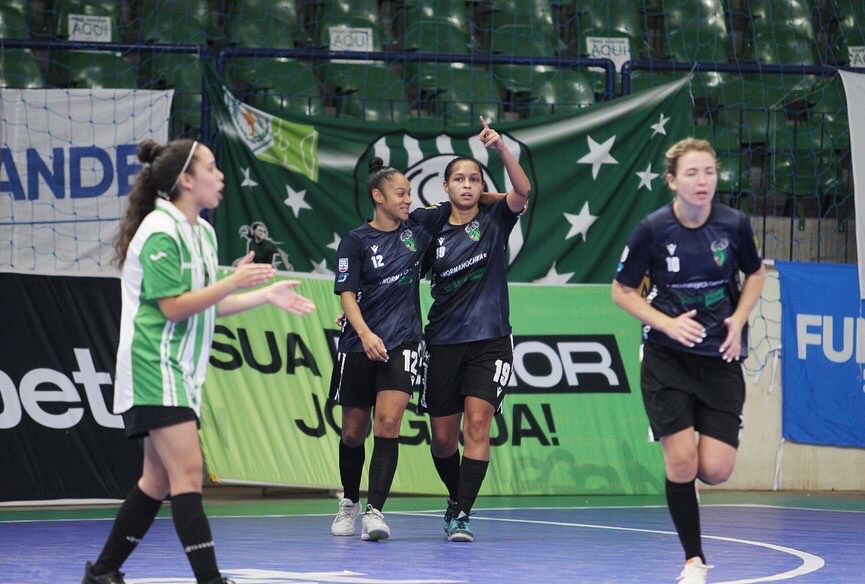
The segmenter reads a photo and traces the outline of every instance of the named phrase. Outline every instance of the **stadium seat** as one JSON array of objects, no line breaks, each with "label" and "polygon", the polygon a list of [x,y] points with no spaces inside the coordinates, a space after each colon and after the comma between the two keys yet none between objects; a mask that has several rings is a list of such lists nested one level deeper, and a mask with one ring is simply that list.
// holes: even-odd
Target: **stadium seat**
[{"label": "stadium seat", "polygon": [[17,6],[4,6],[0,10],[0,37],[7,39],[19,39],[26,40],[30,38],[30,28],[28,24],[28,17],[26,12],[17,8]]},{"label": "stadium seat", "polygon": [[141,53],[142,66],[140,70],[143,76],[141,86],[148,89],[175,89],[171,113],[171,136],[175,138],[183,136],[197,136],[201,121],[201,64],[198,56],[189,54],[170,54],[158,52],[154,54]]},{"label": "stadium seat", "polygon": [[529,115],[535,116],[578,111],[594,103],[594,94],[589,76],[584,71],[562,70],[553,71],[535,74],[531,91],[531,104],[529,108]]},{"label": "stadium seat", "polygon": [[634,0],[575,0],[576,13],[575,24],[577,33],[575,37],[577,43],[576,54],[590,56],[587,41],[587,37],[611,37],[628,38],[631,58],[636,59],[649,55],[649,48],[643,37],[641,18],[637,4]]},{"label": "stadium seat", "polygon": [[138,26],[137,37],[141,42],[167,44],[205,44],[207,40],[209,23],[209,12],[207,0],[141,0],[141,11],[138,16]]},{"label": "stadium seat", "polygon": [[720,0],[704,0],[697,2],[686,2],[678,0],[664,0],[662,7],[664,18],[665,57],[681,62],[728,62],[730,54],[730,41],[726,26],[724,9]]},{"label": "stadium seat", "polygon": [[819,123],[824,131],[828,133],[832,142],[837,145],[842,145],[849,142],[849,127],[847,111],[847,103],[842,81],[838,77],[833,78],[824,78],[815,86],[814,99],[815,104],[811,115],[812,123]]},{"label": "stadium seat", "polygon": [[379,24],[360,17],[348,16],[339,16],[322,21],[319,34],[319,44],[324,47],[329,47],[334,50],[364,50],[366,40],[365,36],[356,40],[355,35],[339,36],[340,42],[339,46],[331,46],[331,29],[337,29],[346,28],[367,31],[372,34],[371,45],[373,51],[381,51],[388,41],[385,37],[384,31]]},{"label": "stadium seat", "polygon": [[318,87],[318,83],[309,67],[291,59],[262,59],[238,58],[228,63],[227,70],[228,77],[235,87],[240,87],[239,92],[243,99],[255,107],[276,115],[284,114],[295,115],[318,115],[322,113],[322,102]]},{"label": "stadium seat", "polygon": [[474,48],[470,35],[466,32],[452,25],[451,20],[432,20],[408,23],[403,39],[403,48],[408,51],[413,50],[424,52],[459,54],[467,54]]},{"label": "stadium seat", "polygon": [[228,18],[227,42],[249,48],[294,48],[296,38],[304,45],[296,3],[292,0],[246,0],[236,3],[234,12]]},{"label": "stadium seat", "polygon": [[[51,50],[49,77],[53,83],[64,87],[97,89],[102,88],[134,89],[137,85],[136,74],[132,65],[120,53],[114,52]],[[118,43],[123,41],[122,19],[118,3],[110,0],[57,0],[54,5],[54,35],[60,39],[79,40],[87,40]],[[78,21],[77,16],[107,18],[111,28],[103,35],[98,34],[88,35],[89,29]]]},{"label": "stadium seat", "polygon": [[350,17],[365,20],[376,25],[381,26],[381,22],[378,5],[378,0],[330,0],[321,3],[325,5],[322,12],[322,20],[328,20],[336,18]]},{"label": "stadium seat", "polygon": [[327,77],[337,96],[338,111],[342,114],[369,121],[400,123],[409,116],[409,109],[402,80],[387,67],[374,65],[358,66],[338,65],[328,65]]},{"label": "stadium seat", "polygon": [[5,49],[0,52],[0,87],[22,89],[36,89],[45,87],[44,77],[35,57],[29,49]]},{"label": "stadium seat", "polygon": [[96,17],[109,17],[111,28],[109,42],[121,42],[123,38],[122,21],[119,4],[112,0],[56,0],[54,3],[55,33],[58,38],[69,39],[74,32],[70,28],[70,17],[77,15]]},{"label": "stadium seat", "polygon": [[397,22],[394,29],[400,31],[407,31],[411,25],[433,21],[440,22],[444,21],[448,23],[449,27],[467,35],[471,33],[469,13],[464,2],[448,0],[405,0],[402,10],[393,16]]},{"label": "stadium seat", "polygon": [[[746,47],[745,51],[746,57],[763,64],[790,64],[811,65],[816,63],[816,41],[811,16],[811,10],[806,0],[750,0],[750,27],[745,39]],[[765,75],[760,78],[749,76],[752,80],[784,93],[785,103],[791,103],[803,99],[810,91],[815,81],[813,77],[798,75]]]},{"label": "stadium seat", "polygon": [[[527,25],[502,25],[495,32],[492,38],[490,47],[493,52],[498,54],[531,57],[543,57],[552,55],[554,51],[543,36],[538,36],[534,28]],[[533,76],[555,69],[545,66],[519,65],[500,64],[493,67],[499,86],[511,93],[530,92],[534,83]]]},{"label": "stadium seat", "polygon": [[836,147],[827,132],[823,132],[820,124],[809,124],[805,121],[794,122],[781,120],[774,124],[770,136],[771,173],[769,179],[770,188],[791,195],[814,197],[835,191],[840,187],[838,160],[836,153]]},{"label": "stadium seat", "polygon": [[500,119],[500,108],[501,96],[492,74],[485,70],[464,64],[452,64],[424,63],[422,72],[426,87],[415,96],[418,106],[429,113],[444,119],[448,125],[477,124],[478,114],[493,119]]},{"label": "stadium seat", "polygon": [[135,69],[125,58],[118,54],[105,52],[96,52],[70,51],[59,59],[64,69],[64,86],[75,88],[136,89],[137,81]]},{"label": "stadium seat", "polygon": [[[636,0],[574,0],[575,14],[572,27],[574,31],[567,34],[569,41],[569,52],[578,56],[602,58],[615,56],[592,51],[590,44],[591,38],[619,38],[628,40],[628,53],[616,53],[623,58],[628,54],[631,60],[646,58],[652,54],[643,34],[642,20]],[[592,74],[593,85],[596,95],[603,95],[605,88],[605,79],[603,73],[599,71]]]},{"label": "stadium seat", "polygon": [[389,39],[384,36],[384,29],[379,14],[376,0],[361,0],[354,4],[345,0],[336,0],[322,6],[316,21],[319,27],[318,35],[319,43],[323,46],[330,46],[329,28],[337,26],[343,26],[353,28],[372,28],[375,32],[375,42],[380,46],[392,43]]},{"label": "stadium seat", "polygon": [[491,49],[496,41],[495,37],[502,35],[501,28],[517,25],[531,27],[536,38],[541,38],[543,43],[550,51],[546,56],[552,56],[566,51],[567,46],[559,37],[559,13],[554,10],[550,0],[494,0],[489,3],[489,20],[487,34],[488,40],[486,44]]},{"label": "stadium seat", "polygon": [[835,0],[832,20],[837,20],[837,29],[834,35],[830,40],[830,45],[834,64],[856,67],[865,67],[865,59],[861,52],[857,52],[851,61],[850,47],[865,47],[865,4],[859,0]]},{"label": "stadium seat", "polygon": [[[417,22],[409,24],[403,39],[403,44],[406,51],[416,50],[422,52],[462,54],[470,53],[473,49],[471,37],[466,33],[451,25],[450,21],[431,20],[424,22]],[[407,62],[404,67],[403,77],[415,87],[426,90],[431,89],[430,82],[432,78],[427,72],[436,68],[434,63]]]}]

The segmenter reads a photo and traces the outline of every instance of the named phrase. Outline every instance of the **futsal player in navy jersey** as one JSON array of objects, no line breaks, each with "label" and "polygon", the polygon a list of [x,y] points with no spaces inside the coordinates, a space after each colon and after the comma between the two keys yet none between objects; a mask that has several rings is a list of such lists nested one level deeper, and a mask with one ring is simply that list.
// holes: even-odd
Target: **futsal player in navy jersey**
[{"label": "futsal player in navy jersey", "polygon": [[[666,495],[670,513],[685,552],[685,566],[679,577],[684,584],[705,583],[708,569],[701,545],[700,521],[695,478],[712,485],[727,481],[734,467],[746,387],[739,361],[747,356],[747,318],[761,294],[765,273],[747,215],[714,201],[717,177],[715,152],[707,141],[689,138],[674,144],[666,153],[667,172],[666,183],[674,194],[673,202],[650,214],[636,226],[622,255],[612,287],[613,302],[643,323],[642,393],[652,432],[662,445],[666,475]],[[652,286],[645,300],[637,290],[646,272]],[[740,279],[740,270],[745,275],[744,284]]]},{"label": "futsal player in navy jersey", "polygon": [[[489,433],[493,417],[500,409],[510,374],[513,356],[506,271],[508,238],[527,202],[530,185],[528,178],[503,140],[481,117],[480,141],[500,156],[513,187],[501,200],[489,206],[478,205],[484,182],[482,168],[476,160],[464,157],[455,158],[445,167],[444,186],[451,204],[450,217],[428,252],[427,261],[432,267],[431,291],[433,300],[425,333],[427,346],[424,386],[419,408],[429,414],[432,428],[432,455],[435,466],[449,493],[448,507],[445,516],[445,530],[450,541],[473,541],[469,515],[489,466],[490,450]],[[462,461],[458,450],[461,420],[463,424],[464,446]]]},{"label": "futsal player in navy jersey", "polygon": [[374,219],[349,232],[341,241],[337,253],[337,268],[334,291],[339,295],[345,316],[331,383],[331,398],[342,406],[342,434],[339,447],[339,464],[344,493],[331,529],[333,535],[353,535],[359,510],[359,487],[365,456],[364,440],[369,432],[371,409],[375,408],[373,428],[374,444],[369,473],[368,502],[362,522],[362,540],[386,540],[391,534],[381,512],[390,490],[398,459],[398,439],[401,420],[412,393],[419,367],[422,334],[418,290],[422,260],[428,247],[450,214],[450,203],[408,212],[411,205],[410,184],[404,175],[392,168],[383,166],[382,159],[375,157],[369,163],[368,192],[376,209]]}]

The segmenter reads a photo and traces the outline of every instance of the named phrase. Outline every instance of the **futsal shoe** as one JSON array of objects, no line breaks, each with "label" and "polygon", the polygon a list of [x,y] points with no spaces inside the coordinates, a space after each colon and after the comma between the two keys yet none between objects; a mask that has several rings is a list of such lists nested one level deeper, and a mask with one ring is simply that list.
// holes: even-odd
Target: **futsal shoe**
[{"label": "futsal shoe", "polygon": [[685,565],[677,580],[680,584],[705,584],[707,581],[707,574],[709,569],[714,566],[704,564],[700,557],[695,557],[688,560]]},{"label": "futsal shoe", "polygon": [[469,516],[464,512],[460,512],[458,517],[453,518],[446,527],[447,539],[454,542],[472,542],[474,538],[470,526],[470,521]]},{"label": "futsal shoe", "polygon": [[378,541],[390,538],[390,530],[383,517],[382,513],[370,505],[367,505],[367,510],[362,519],[362,530],[361,539],[367,541]]},{"label": "futsal shoe", "polygon": [[106,574],[98,575],[93,574],[93,565],[88,561],[85,566],[85,573],[81,584],[125,584],[124,575],[122,572],[117,571],[113,571]]},{"label": "futsal shoe", "polygon": [[359,513],[360,507],[359,502],[352,502],[350,499],[342,498],[339,503],[339,507],[338,512],[332,524],[331,533],[336,536],[350,536],[355,534],[356,530],[355,523]]},{"label": "futsal shoe", "polygon": [[448,532],[448,527],[451,521],[455,519],[459,515],[459,511],[456,502],[448,498],[447,501],[447,507],[444,516],[444,530],[447,535]]}]

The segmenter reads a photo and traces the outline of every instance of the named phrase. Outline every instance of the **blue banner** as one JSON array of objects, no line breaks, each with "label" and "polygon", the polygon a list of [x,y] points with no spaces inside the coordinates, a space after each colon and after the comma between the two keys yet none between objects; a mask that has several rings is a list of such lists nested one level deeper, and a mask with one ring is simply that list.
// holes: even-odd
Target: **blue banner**
[{"label": "blue banner", "polygon": [[865,321],[862,317],[858,288],[858,273],[855,265],[776,262],[781,281],[783,369],[782,433],[784,438],[796,442],[823,445],[865,447],[865,392],[863,388],[863,365],[865,361]]}]

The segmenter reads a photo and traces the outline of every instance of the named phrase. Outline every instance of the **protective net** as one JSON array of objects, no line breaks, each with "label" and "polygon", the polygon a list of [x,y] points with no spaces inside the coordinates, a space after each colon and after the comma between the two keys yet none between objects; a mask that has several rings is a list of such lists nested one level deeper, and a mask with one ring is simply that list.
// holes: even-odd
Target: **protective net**
[{"label": "protective net", "polygon": [[[845,98],[840,80],[826,71],[756,70],[756,65],[865,65],[865,4],[856,0],[519,0],[446,1],[442,0],[243,0],[0,0],[0,88],[60,88],[72,98],[76,91],[122,90],[97,97],[120,104],[126,89],[174,90],[166,137],[199,136],[208,117],[201,100],[202,67],[208,61],[217,66],[238,99],[276,115],[319,115],[404,124],[475,124],[479,113],[496,120],[538,117],[585,108],[607,96],[603,74],[585,66],[532,65],[532,58],[610,58],[619,70],[628,59],[643,62],[627,76],[633,92],[682,75],[659,70],[657,63],[717,63],[737,66],[735,71],[695,73],[692,84],[692,134],[710,139],[717,150],[721,171],[719,191],[724,201],[751,214],[765,257],[811,261],[855,262],[851,172]],[[17,95],[4,89],[3,160],[0,170],[1,224],[24,221],[13,212],[15,200],[35,194],[50,210],[30,221],[58,221],[78,212],[56,207],[73,199],[71,151],[63,162],[52,158],[54,124],[40,130],[33,120],[9,119]],[[110,124],[152,124],[153,114],[106,105],[114,117],[86,119],[69,144],[91,146],[94,135],[113,131]],[[236,54],[237,49],[301,49],[376,51],[389,58],[366,62]],[[414,58],[419,52],[471,55],[471,62],[420,62]],[[93,187],[106,180],[98,168],[80,169],[82,185]],[[2,230],[0,249],[15,249],[12,229]],[[81,215],[98,222],[117,215],[116,210]],[[119,43],[105,52],[80,43]],[[30,135],[15,142],[19,151],[10,152],[12,132]],[[28,149],[35,150],[41,160],[27,165]],[[30,47],[10,46],[15,39],[31,41]],[[58,40],[80,44],[59,47],[48,42]],[[512,61],[492,63],[490,55]],[[617,94],[624,79],[617,73]],[[113,173],[120,172],[115,154]]]}]

